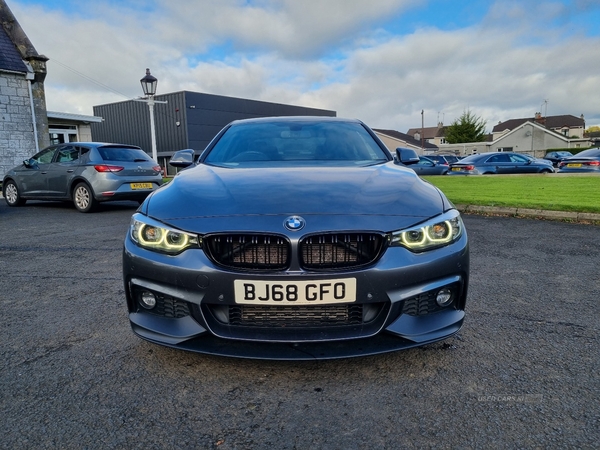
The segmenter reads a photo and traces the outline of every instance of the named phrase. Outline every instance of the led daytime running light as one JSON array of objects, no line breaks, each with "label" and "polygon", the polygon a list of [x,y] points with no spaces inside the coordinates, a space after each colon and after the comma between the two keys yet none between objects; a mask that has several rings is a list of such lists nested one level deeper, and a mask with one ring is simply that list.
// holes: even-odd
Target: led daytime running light
[{"label": "led daytime running light", "polygon": [[[180,250],[186,247],[189,242],[189,238],[186,234],[178,233],[146,224],[141,224],[137,231],[138,240],[142,246],[155,247],[163,247],[168,250]],[[155,239],[150,240],[146,239],[146,233],[155,233]],[[180,243],[176,241],[181,240]]]},{"label": "led daytime running light", "polygon": [[395,232],[391,234],[390,246],[403,246],[412,251],[419,252],[441,247],[457,240],[461,235],[463,231],[463,225],[459,214],[455,209],[442,216],[414,228]]},{"label": "led daytime running light", "polygon": [[146,220],[137,220],[136,215],[132,218],[131,231],[131,239],[140,246],[147,249],[172,254],[177,254],[190,247],[200,247],[199,238],[195,235],[171,229],[161,226],[150,219],[144,218]]}]

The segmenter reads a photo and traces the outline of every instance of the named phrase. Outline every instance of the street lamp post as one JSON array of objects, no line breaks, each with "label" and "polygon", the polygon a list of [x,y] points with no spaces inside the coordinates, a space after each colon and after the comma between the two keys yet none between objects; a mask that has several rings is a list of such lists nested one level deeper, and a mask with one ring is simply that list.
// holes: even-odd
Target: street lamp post
[{"label": "street lamp post", "polygon": [[157,154],[156,137],[154,114],[154,107],[155,103],[168,103],[165,101],[156,101],[154,98],[158,81],[156,77],[152,76],[148,67],[146,70],[146,74],[140,81],[146,99],[141,99],[141,101],[145,101],[149,106],[150,120],[152,153],[152,157],[155,162],[158,162]]}]

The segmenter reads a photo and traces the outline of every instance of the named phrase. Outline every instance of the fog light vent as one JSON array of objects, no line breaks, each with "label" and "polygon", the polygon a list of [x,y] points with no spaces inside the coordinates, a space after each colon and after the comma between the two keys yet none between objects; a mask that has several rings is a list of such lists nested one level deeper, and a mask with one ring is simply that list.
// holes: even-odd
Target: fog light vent
[{"label": "fog light vent", "polygon": [[152,292],[148,291],[143,291],[140,295],[139,297],[140,303],[144,308],[149,309],[153,309],[156,305],[156,297]]},{"label": "fog light vent", "polygon": [[449,288],[444,288],[437,292],[436,297],[436,301],[439,306],[444,307],[448,305],[453,301],[453,297],[452,292]]}]

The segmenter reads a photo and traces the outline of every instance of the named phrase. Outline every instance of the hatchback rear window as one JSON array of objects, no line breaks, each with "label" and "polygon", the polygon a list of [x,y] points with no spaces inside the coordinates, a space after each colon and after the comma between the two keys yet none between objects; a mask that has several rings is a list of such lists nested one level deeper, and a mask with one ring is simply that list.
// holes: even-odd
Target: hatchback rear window
[{"label": "hatchback rear window", "polygon": [[589,149],[581,152],[574,156],[579,157],[596,157],[600,156],[600,148],[595,148],[593,149]]},{"label": "hatchback rear window", "polygon": [[141,149],[137,148],[117,147],[99,147],[98,150],[103,160],[116,161],[123,161],[138,162],[149,161],[150,157]]}]

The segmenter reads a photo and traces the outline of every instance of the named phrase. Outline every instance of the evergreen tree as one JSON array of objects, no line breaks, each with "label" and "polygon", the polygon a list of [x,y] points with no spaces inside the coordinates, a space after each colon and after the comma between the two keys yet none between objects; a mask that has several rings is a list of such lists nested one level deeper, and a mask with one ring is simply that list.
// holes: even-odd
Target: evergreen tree
[{"label": "evergreen tree", "polygon": [[486,121],[467,110],[456,120],[446,128],[446,141],[451,144],[461,143],[480,142],[485,140],[486,132]]}]

